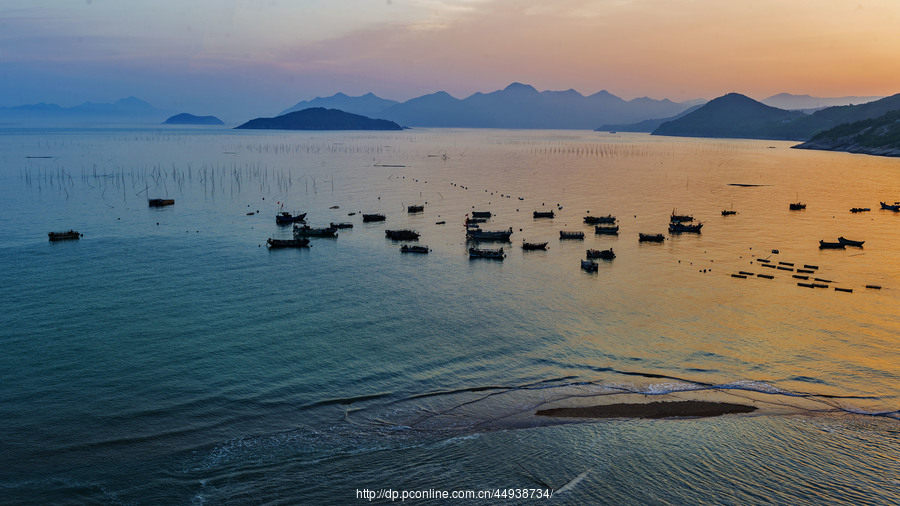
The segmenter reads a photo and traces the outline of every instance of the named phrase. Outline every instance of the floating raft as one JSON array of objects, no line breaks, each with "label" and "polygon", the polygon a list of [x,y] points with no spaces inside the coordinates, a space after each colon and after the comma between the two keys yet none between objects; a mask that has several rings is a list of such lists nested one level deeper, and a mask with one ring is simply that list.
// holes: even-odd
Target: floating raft
[{"label": "floating raft", "polygon": [[760,266],[764,267],[771,268],[776,268],[776,266],[771,264],[763,264]]},{"label": "floating raft", "polygon": [[820,268],[816,265],[812,265],[806,264],[804,266],[805,269],[816,269]]},{"label": "floating raft", "polygon": [[731,277],[736,278],[746,279],[747,277],[746,275],[742,274],[731,274]]},{"label": "floating raft", "polygon": [[798,267],[797,272],[800,273],[808,273],[806,274],[814,273],[815,271],[811,269],[799,269]]},{"label": "floating raft", "polygon": [[794,266],[794,263],[790,262],[786,262],[780,261],[777,263],[780,265],[790,266]]},{"label": "floating raft", "polygon": [[767,279],[773,279],[774,277],[773,275],[763,274],[757,274],[757,277]]},{"label": "floating raft", "polygon": [[865,287],[868,289],[876,289],[880,290],[881,288],[881,286],[879,285],[866,285]]},{"label": "floating raft", "polygon": [[788,267],[779,265],[778,267],[777,265],[777,269],[782,270],[791,271],[795,270],[791,267]]},{"label": "floating raft", "polygon": [[852,293],[853,290],[848,288],[844,288],[836,287],[833,289],[836,291]]},{"label": "floating raft", "polygon": [[798,275],[794,274],[796,275],[792,275],[792,277],[797,279],[808,280],[809,278],[809,276],[803,275]]}]

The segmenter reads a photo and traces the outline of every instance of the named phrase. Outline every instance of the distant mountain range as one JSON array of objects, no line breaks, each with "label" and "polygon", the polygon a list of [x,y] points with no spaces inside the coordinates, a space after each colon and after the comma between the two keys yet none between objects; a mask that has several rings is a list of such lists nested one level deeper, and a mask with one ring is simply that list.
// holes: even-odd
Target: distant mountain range
[{"label": "distant mountain range", "polygon": [[728,138],[745,138],[806,141],[818,133],[845,123],[873,119],[900,108],[900,94],[888,97],[865,104],[829,107],[810,114],[771,107],[738,93],[729,93],[710,102],[690,113],[663,123],[651,133],[655,135]]},{"label": "distant mountain range", "polygon": [[644,97],[626,101],[603,90],[587,97],[574,90],[538,92],[533,86],[519,83],[513,83],[503,89],[488,93],[476,93],[464,99],[458,99],[443,91],[421,96],[401,103],[380,98],[370,93],[359,97],[350,97],[340,92],[333,96],[300,102],[281,114],[311,107],[335,108],[356,114],[392,120],[404,126],[417,127],[511,128],[592,129],[603,123],[625,123],[672,116],[704,101],[698,100],[679,103],[668,100],[657,100]]},{"label": "distant mountain range", "polygon": [[802,110],[806,112],[812,112],[816,110],[834,106],[863,104],[878,100],[885,97],[879,96],[852,96],[829,98],[815,97],[808,95],[796,95],[785,93],[781,93],[762,100],[760,102],[773,107],[789,110]]},{"label": "distant mountain range", "polygon": [[258,118],[247,122],[235,128],[240,129],[270,129],[293,130],[403,130],[400,126],[393,122],[381,119],[375,119],[334,109],[328,109],[317,107],[293,112],[272,118]]},{"label": "distant mountain range", "polygon": [[148,103],[132,96],[117,101],[113,103],[101,103],[87,102],[71,107],[62,107],[56,104],[42,103],[11,107],[0,107],[0,121],[51,121],[104,122],[150,122],[159,123],[172,113],[154,107]]}]

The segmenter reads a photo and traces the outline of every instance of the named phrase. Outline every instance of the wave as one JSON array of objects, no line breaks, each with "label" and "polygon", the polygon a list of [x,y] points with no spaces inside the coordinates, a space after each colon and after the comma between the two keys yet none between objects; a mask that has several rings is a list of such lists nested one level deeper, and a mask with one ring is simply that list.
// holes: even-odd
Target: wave
[{"label": "wave", "polygon": [[[753,416],[772,414],[846,414],[887,418],[900,420],[900,411],[883,406],[891,397],[789,390],[767,381],[741,380],[719,383],[704,382],[666,374],[605,368],[595,368],[614,376],[603,380],[580,380],[574,376],[546,379],[515,385],[484,385],[451,390],[417,393],[391,402],[387,405],[372,405],[346,413],[349,422],[395,431],[455,431],[505,429],[572,423],[572,420],[549,419],[541,420],[533,415],[537,410],[560,407],[583,407],[589,404],[640,403],[663,400],[707,400],[733,403],[740,402],[755,406],[758,410]],[[648,383],[615,381],[615,376],[636,377],[657,380]]]}]

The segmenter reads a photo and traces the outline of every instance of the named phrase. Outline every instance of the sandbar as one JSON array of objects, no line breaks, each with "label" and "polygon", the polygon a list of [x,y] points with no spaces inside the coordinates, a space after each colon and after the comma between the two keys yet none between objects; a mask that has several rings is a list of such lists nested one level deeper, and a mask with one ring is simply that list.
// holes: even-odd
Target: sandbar
[{"label": "sandbar", "polygon": [[640,403],[625,403],[580,407],[567,407],[538,410],[535,415],[540,416],[578,418],[659,418],[682,417],[705,417],[718,416],[726,414],[747,413],[755,411],[756,407],[747,405],[719,402],[688,400],[684,401]]}]

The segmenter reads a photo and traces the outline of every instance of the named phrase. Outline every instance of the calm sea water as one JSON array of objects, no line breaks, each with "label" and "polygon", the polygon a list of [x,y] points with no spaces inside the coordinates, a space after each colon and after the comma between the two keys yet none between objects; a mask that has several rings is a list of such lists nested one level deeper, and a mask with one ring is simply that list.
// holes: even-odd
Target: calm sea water
[{"label": "calm sea water", "polygon": [[[210,129],[45,129],[0,131],[0,292],[0,501],[5,503],[218,504],[367,504],[362,492],[558,489],[551,500],[562,504],[825,503],[897,503],[900,499],[900,213],[879,210],[879,201],[900,201],[900,159],[793,150],[783,142],[668,138],[575,131],[413,130],[396,133],[252,133]],[[533,416],[537,408],[686,399],[738,402],[759,407],[755,414],[676,420],[565,420]],[[277,227],[273,216],[280,210],[307,212],[311,225],[353,222],[337,239],[315,239],[309,250],[266,250],[267,237],[290,238],[290,227]],[[494,212],[486,229],[515,229],[504,262],[468,259],[463,221],[474,209]],[[638,233],[665,233],[673,209],[703,221],[702,233],[671,236],[662,244],[638,243]],[[432,252],[405,256],[384,235],[385,228],[413,228]],[[828,288],[801,288],[796,271],[763,268],[760,259],[812,268]],[[620,236],[597,236],[581,219],[586,214],[618,216]],[[586,248],[613,248],[617,257],[590,274],[579,269]],[[864,248],[818,250],[818,240],[865,239]],[[72,229],[85,234],[79,241],[49,243],[46,232]],[[494,498],[466,503],[535,504],[548,499]],[[384,212],[386,223],[364,224],[356,212]],[[548,251],[523,252],[521,240],[550,242]],[[559,230],[583,230],[585,241],[559,241]],[[175,206],[149,209],[146,198],[175,198]],[[556,218],[534,220],[531,211],[551,209]],[[424,214],[407,214],[410,204],[425,204]],[[804,211],[788,211],[789,202],[806,202]]]}]

